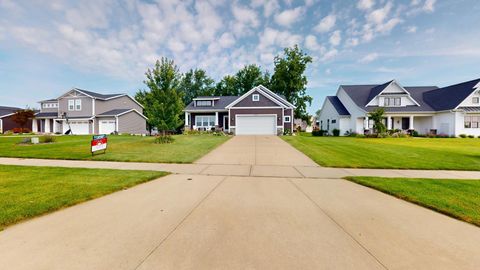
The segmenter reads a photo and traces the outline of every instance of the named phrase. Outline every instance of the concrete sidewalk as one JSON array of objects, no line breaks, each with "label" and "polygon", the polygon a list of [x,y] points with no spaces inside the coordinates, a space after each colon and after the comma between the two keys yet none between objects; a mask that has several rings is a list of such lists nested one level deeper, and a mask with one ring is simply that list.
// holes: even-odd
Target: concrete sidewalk
[{"label": "concrete sidewalk", "polygon": [[361,169],[339,168],[330,168],[315,166],[292,166],[270,165],[239,165],[217,164],[173,164],[151,163],[123,162],[95,161],[63,160],[39,159],[7,158],[0,158],[0,164],[7,165],[34,166],[63,167],[92,168],[117,169],[128,170],[144,170],[165,171],[177,174],[193,174],[219,176],[252,176],[261,177],[300,178],[342,178],[348,176],[368,176],[391,177],[424,178],[431,178],[442,179],[446,178],[457,179],[480,179],[480,171],[461,171],[439,170],[415,170],[381,169]]},{"label": "concrete sidewalk", "polygon": [[171,175],[161,179],[150,182],[13,226],[0,233],[0,269],[182,269],[436,269],[480,269],[480,230],[473,226],[350,182],[338,179],[267,178],[184,175]]}]

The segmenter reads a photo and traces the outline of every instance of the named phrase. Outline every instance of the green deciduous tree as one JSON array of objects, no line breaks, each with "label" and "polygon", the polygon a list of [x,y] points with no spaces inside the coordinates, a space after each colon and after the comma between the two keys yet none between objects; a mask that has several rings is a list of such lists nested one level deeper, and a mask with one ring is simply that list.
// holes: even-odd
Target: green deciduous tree
[{"label": "green deciduous tree", "polygon": [[213,96],[215,93],[214,80],[207,75],[205,70],[201,69],[194,69],[196,70],[191,69],[181,77],[179,88],[183,95],[183,101],[186,106],[196,97],[201,96]]},{"label": "green deciduous tree", "polygon": [[310,121],[310,117],[307,112],[307,106],[311,105],[312,97],[306,94],[307,77],[305,75],[307,64],[312,62],[312,58],[305,53],[296,45],[291,48],[285,48],[283,56],[276,56],[274,60],[274,72],[271,79],[270,85],[270,89],[275,92],[284,95],[288,101],[296,106],[295,113],[295,118],[300,118],[308,122]]},{"label": "green deciduous tree", "polygon": [[179,92],[180,77],[181,77],[177,67],[172,60],[168,60],[167,58],[162,58],[159,62],[158,59],[153,69],[148,69],[146,73],[146,79],[144,82],[148,89],[149,90],[140,90],[135,97],[144,107],[144,113],[148,118],[148,123],[150,127],[156,127],[159,131],[174,130],[178,128],[182,125],[183,121],[181,117],[184,106],[181,90]]},{"label": "green deciduous tree", "polygon": [[373,127],[375,133],[378,134],[384,133],[386,130],[385,124],[383,123],[384,119],[384,115],[385,111],[384,108],[379,108],[375,110],[371,112],[370,112],[369,116],[373,121],[374,122]]},{"label": "green deciduous tree", "polygon": [[236,81],[235,77],[230,75],[227,75],[222,78],[222,80],[217,83],[215,89],[215,95],[220,96],[236,96],[240,93],[236,87]]},{"label": "green deciduous tree", "polygon": [[261,84],[268,88],[270,83],[270,76],[268,72],[263,73],[260,67],[256,65],[253,64],[245,66],[235,74],[235,85],[238,90],[238,94],[241,95],[247,92],[253,88]]}]

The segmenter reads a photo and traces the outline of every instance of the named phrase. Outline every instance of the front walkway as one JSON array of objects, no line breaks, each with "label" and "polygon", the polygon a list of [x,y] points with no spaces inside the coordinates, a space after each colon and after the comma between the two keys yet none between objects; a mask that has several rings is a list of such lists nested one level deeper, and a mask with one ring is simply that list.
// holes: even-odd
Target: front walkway
[{"label": "front walkway", "polygon": [[[171,171],[175,174],[15,225],[0,233],[0,269],[247,269],[480,269],[480,229],[474,226],[351,182],[336,178],[346,175],[406,176],[410,174],[421,177],[480,178],[478,172],[454,172],[344,169],[322,168],[311,163],[300,153],[277,137],[236,137],[194,164],[155,164],[85,161],[69,161],[14,159],[0,159],[1,164],[129,169],[146,169]],[[233,156],[222,164],[208,164],[212,162],[221,163],[221,156],[228,152]],[[280,149],[273,151],[264,149],[269,143]],[[240,164],[224,164],[232,160]],[[283,156],[275,161],[277,155]]]}]

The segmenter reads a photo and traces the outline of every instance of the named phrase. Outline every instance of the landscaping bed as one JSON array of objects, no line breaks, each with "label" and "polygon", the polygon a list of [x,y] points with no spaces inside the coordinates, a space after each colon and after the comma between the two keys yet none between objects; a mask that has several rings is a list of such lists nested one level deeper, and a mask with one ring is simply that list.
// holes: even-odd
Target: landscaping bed
[{"label": "landscaping bed", "polygon": [[437,170],[441,169],[450,170],[480,170],[480,139],[476,138],[367,138],[341,137],[313,137],[306,134],[302,136],[281,137],[286,141],[312,159],[321,166],[332,167],[361,168],[419,169],[426,169]]},{"label": "landscaping bed", "polygon": [[399,198],[428,208],[461,220],[480,226],[480,180],[435,179],[386,178],[376,177],[347,177],[346,179],[359,184],[370,187]]},{"label": "landscaping bed", "polygon": [[0,230],[6,226],[23,220],[105,195],[120,190],[167,175],[165,172],[147,171],[134,171],[99,169],[71,168],[45,167],[19,166],[0,165]]},{"label": "landscaping bed", "polygon": [[0,157],[7,157],[35,158],[56,159],[85,160],[123,161],[130,162],[180,163],[191,163],[209,152],[230,138],[229,136],[215,136],[211,134],[205,134],[203,135],[177,135],[171,136],[175,139],[172,143],[162,144],[155,143],[155,137],[151,137],[116,135],[108,136],[108,148],[105,154],[101,154],[92,156],[90,152],[90,142],[93,136],[56,136],[54,142],[34,145],[25,145],[21,143],[23,138],[14,138],[6,137],[0,139]]}]

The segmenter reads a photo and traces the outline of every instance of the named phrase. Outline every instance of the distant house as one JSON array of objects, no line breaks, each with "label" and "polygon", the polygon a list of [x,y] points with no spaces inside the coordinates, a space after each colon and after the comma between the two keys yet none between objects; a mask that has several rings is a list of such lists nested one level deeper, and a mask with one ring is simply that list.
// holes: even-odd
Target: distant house
[{"label": "distant house", "polygon": [[231,132],[236,135],[281,135],[286,129],[293,131],[293,112],[295,107],[283,97],[275,93],[260,84],[241,96],[232,96],[198,97],[185,107],[185,130],[222,130],[227,132]]},{"label": "distant house", "polygon": [[[22,110],[21,108],[11,107],[0,106],[0,133],[4,133],[5,132],[10,131],[16,128],[21,128],[17,123],[13,121],[13,116],[17,110]],[[26,124],[25,128],[27,128],[31,127],[31,120]]]},{"label": "distant house", "polygon": [[421,134],[437,133],[456,136],[463,134],[480,136],[480,79],[473,80],[441,88],[434,86],[403,86],[395,80],[378,85],[340,85],[335,96],[326,97],[319,116],[319,128],[330,132],[334,129],[339,129],[341,136],[347,132],[366,133],[372,131],[373,123],[368,114],[378,108],[385,108],[385,114],[384,123],[388,130],[399,130],[410,131],[415,130]]},{"label": "distant house", "polygon": [[143,134],[147,134],[146,121],[147,118],[143,115],[143,106],[126,94],[102,94],[76,88],[74,88],[56,99],[52,99],[40,101],[40,112],[36,114],[32,126],[32,131],[40,133],[64,133],[70,129],[74,135],[85,134],[109,134],[114,133]]}]

